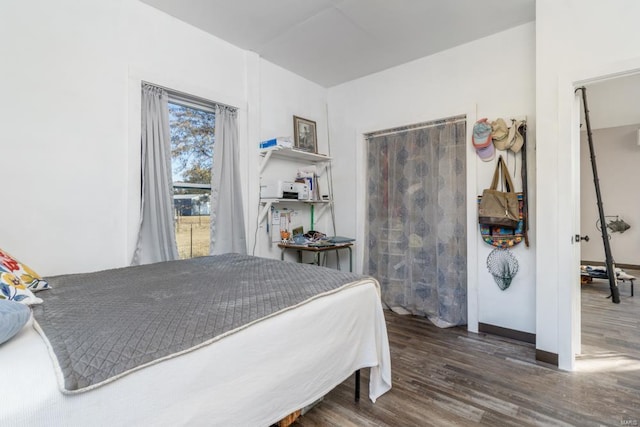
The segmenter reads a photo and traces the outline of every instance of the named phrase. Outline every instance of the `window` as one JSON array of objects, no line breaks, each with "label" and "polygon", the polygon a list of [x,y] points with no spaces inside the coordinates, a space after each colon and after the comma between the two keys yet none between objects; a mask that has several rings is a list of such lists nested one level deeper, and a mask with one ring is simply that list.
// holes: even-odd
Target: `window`
[{"label": "window", "polygon": [[169,94],[169,121],[171,140],[172,172],[174,193],[173,198],[175,217],[176,237],[179,255],[182,259],[210,254],[210,216],[211,170],[213,155],[215,120],[214,105],[209,106],[182,95]]}]

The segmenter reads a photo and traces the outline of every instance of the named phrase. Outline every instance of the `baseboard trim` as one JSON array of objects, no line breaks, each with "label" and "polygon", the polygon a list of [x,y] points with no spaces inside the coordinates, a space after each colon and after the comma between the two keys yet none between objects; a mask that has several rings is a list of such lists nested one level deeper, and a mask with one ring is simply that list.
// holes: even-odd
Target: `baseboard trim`
[{"label": "baseboard trim", "polygon": [[525,332],[502,327],[497,326],[484,323],[479,323],[478,328],[479,332],[481,332],[504,337],[521,341],[533,344],[535,344],[536,340],[536,335],[534,334]]},{"label": "baseboard trim", "polygon": [[[615,263],[615,267],[619,268],[636,270],[640,270],[640,265],[630,264]],[[598,261],[593,261],[581,260],[581,265],[587,265],[604,266],[606,262]]]},{"label": "baseboard trim", "polygon": [[[478,323],[478,332],[490,334],[534,344],[536,343],[536,334],[511,329],[483,323]],[[536,360],[556,366],[558,366],[558,354],[537,349],[536,348],[535,358]]]},{"label": "baseboard trim", "polygon": [[558,366],[558,354],[536,349],[536,360],[556,366]]}]

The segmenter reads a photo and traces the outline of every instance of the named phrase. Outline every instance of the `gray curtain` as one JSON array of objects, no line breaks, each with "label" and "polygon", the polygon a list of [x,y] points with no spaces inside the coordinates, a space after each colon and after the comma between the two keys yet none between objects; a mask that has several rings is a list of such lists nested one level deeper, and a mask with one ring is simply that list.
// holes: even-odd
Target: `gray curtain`
[{"label": "gray curtain", "polygon": [[136,265],[178,259],[178,254],[174,227],[172,174],[168,103],[168,96],[165,90],[145,83],[142,89],[142,132],[141,136],[142,150],[142,171],[141,220],[137,244],[132,263]]},{"label": "gray curtain", "polygon": [[238,143],[237,110],[228,106],[216,105],[216,114],[215,137],[212,170],[211,195],[211,241],[210,250],[212,255],[233,252],[243,254],[247,254],[242,198],[242,192],[239,169],[239,150]]},{"label": "gray curtain", "polygon": [[466,324],[466,172],[465,149],[466,121],[462,116],[426,124],[380,132],[368,135],[368,175],[365,272],[381,281],[383,301],[393,310],[427,316],[436,326],[445,327]]}]

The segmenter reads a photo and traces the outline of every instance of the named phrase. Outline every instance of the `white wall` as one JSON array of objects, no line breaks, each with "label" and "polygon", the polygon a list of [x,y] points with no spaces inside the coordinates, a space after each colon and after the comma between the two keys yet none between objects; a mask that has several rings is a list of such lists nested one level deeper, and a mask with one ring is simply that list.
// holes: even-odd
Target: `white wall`
[{"label": "white wall", "polygon": [[[126,16],[128,40],[126,44],[127,53],[128,89],[128,154],[127,158],[128,178],[126,182],[127,200],[126,212],[128,216],[127,231],[127,255],[126,262],[130,261],[136,244],[139,223],[140,197],[140,155],[141,85],[144,81],[214,101],[238,107],[239,140],[243,159],[247,159],[247,104],[245,98],[245,51],[186,24],[141,2],[133,1],[127,3]],[[242,165],[244,186],[248,184],[246,177],[247,164],[245,160]]]},{"label": "white wall", "polygon": [[[640,73],[603,80],[593,83],[587,85],[588,99],[588,105],[590,113],[590,120],[592,129],[610,128],[638,124],[640,117],[640,83]],[[581,123],[584,124],[584,114],[581,108]],[[586,129],[583,125],[582,129]]]},{"label": "white wall", "polygon": [[[358,229],[360,242],[363,237],[365,174],[363,165],[364,145],[361,134],[401,125],[416,123],[462,114],[468,114],[468,133],[477,118],[486,117],[493,119],[500,117],[528,116],[530,130],[534,130],[534,24],[531,23],[400,66],[329,89],[329,117],[332,152],[335,159],[334,180],[342,185],[336,186],[336,212],[339,219],[338,234],[352,235]],[[468,234],[471,245],[468,262],[469,275],[468,292],[473,313],[469,317],[470,329],[477,328],[477,321],[526,332],[535,332],[535,237],[529,250],[522,244],[513,251],[520,262],[520,271],[507,291],[500,291],[486,268],[486,259],[492,248],[481,240],[478,229],[475,199],[490,183],[495,163],[484,163],[477,158],[469,143],[468,149],[470,177],[467,183],[469,197]],[[532,213],[535,205],[534,163],[535,132],[529,132],[530,201]],[[362,269],[362,248],[357,245],[358,268]],[[503,55],[504,61],[496,59]]]},{"label": "white wall", "polygon": [[[613,233],[609,229],[611,251],[617,264],[627,264],[640,265],[640,198],[633,196],[635,187],[640,181],[640,148],[637,137],[640,125],[592,130],[600,186],[605,215],[618,216],[632,227],[623,233]],[[589,235],[590,241],[581,243],[581,260],[605,263],[605,257],[601,233],[596,227],[599,216],[586,132],[581,132],[580,153],[581,187],[580,191],[581,197],[580,213],[581,235]]]},{"label": "white wall", "polygon": [[[140,121],[140,84],[142,80],[238,107],[242,175],[246,204],[250,199],[249,183],[257,161],[257,144],[263,134],[260,124],[283,120],[272,130],[280,135],[293,112],[318,120],[320,133],[326,126],[325,99],[318,87],[284,70],[271,67],[254,54],[233,46],[135,0],[105,2],[80,0],[34,1],[0,3],[0,53],[3,59],[0,81],[4,101],[0,109],[0,121],[3,131],[0,142],[6,186],[3,195],[12,205],[1,213],[0,246],[45,275],[89,271],[126,265],[130,262],[135,242],[139,211]],[[267,85],[264,106],[268,117],[261,119],[261,84]],[[246,209],[248,237],[252,236],[255,220]],[[282,98],[271,94],[283,88],[289,88],[289,95]],[[260,77],[261,67],[266,68],[264,83]]]},{"label": "white wall", "polygon": [[0,54],[3,63],[0,69],[0,89],[3,101],[0,107],[1,147],[4,207],[1,215],[0,246],[45,275],[123,265],[126,230],[126,174],[127,142],[126,125],[127,95],[126,50],[122,48],[125,36],[121,1],[109,2],[65,0],[59,1],[0,2]]},{"label": "white wall", "polygon": [[537,349],[559,354],[560,367],[568,369],[573,368],[572,353],[580,350],[573,333],[579,322],[576,312],[579,307],[577,260],[570,236],[579,232],[579,219],[576,213],[579,205],[579,163],[576,136],[578,119],[572,114],[577,105],[573,92],[573,83],[601,75],[620,73],[638,67],[640,27],[636,22],[640,12],[640,3],[622,0],[607,1],[537,0],[536,5],[536,57],[537,181],[538,194],[537,215],[537,303]]}]

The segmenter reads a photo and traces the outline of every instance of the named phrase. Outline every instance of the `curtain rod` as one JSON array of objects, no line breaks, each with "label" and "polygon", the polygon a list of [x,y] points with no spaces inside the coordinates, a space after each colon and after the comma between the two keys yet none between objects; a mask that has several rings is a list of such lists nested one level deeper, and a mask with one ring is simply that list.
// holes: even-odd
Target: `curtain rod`
[{"label": "curtain rod", "polygon": [[234,106],[211,100],[201,97],[184,92],[179,91],[160,85],[150,82],[142,80],[142,84],[145,84],[160,88],[164,90],[171,96],[204,104],[206,106],[216,106],[216,105],[232,109],[237,110],[240,108]]},{"label": "curtain rod", "polygon": [[412,125],[402,126],[382,130],[364,134],[365,139],[370,139],[376,137],[385,136],[409,131],[414,130],[424,129],[441,125],[446,124],[456,123],[460,121],[466,121],[466,115],[460,115],[436,120]]}]

